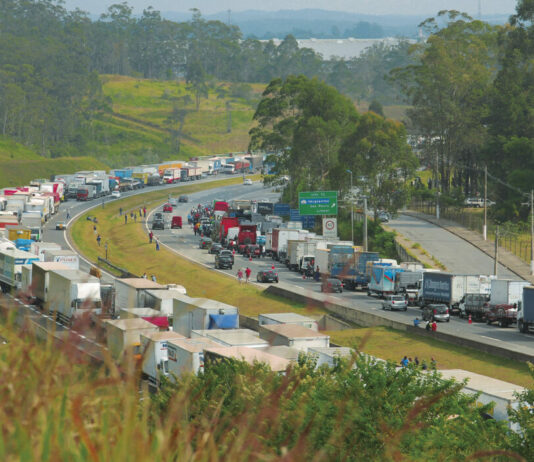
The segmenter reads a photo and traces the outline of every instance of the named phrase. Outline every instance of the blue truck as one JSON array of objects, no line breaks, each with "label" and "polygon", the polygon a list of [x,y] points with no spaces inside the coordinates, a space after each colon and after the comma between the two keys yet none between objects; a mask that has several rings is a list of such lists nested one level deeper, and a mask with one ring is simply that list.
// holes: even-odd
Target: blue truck
[{"label": "blue truck", "polygon": [[389,264],[377,263],[372,266],[370,273],[370,280],[368,284],[368,295],[378,295],[381,297],[395,293],[395,285],[396,275],[399,273],[404,272],[404,269],[399,267],[394,267]]},{"label": "blue truck", "polygon": [[374,262],[380,259],[378,252],[355,252],[353,255],[352,261],[341,274],[335,276],[342,281],[345,289],[352,290],[360,289],[361,290],[367,290],[369,281],[370,279],[366,272],[368,262]]}]

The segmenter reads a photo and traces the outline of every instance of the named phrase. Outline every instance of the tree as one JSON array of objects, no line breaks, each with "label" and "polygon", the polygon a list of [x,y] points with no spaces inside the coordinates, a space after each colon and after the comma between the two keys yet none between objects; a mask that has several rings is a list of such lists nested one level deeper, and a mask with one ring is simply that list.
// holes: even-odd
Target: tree
[{"label": "tree", "polygon": [[379,210],[386,210],[394,213],[406,203],[408,197],[407,186],[407,180],[413,175],[418,164],[417,160],[406,141],[406,134],[404,126],[400,123],[388,120],[371,112],[363,114],[344,141],[339,157],[342,164],[352,171],[356,179],[356,184],[368,197],[370,208],[375,211],[375,217]]},{"label": "tree", "polygon": [[384,117],[384,113],[382,104],[375,99],[370,103],[369,107],[369,111],[372,112],[373,112],[378,115]]},{"label": "tree", "polygon": [[441,11],[437,18],[447,21],[446,27],[440,29],[436,19],[431,18],[421,25],[431,33],[426,43],[413,48],[412,52],[418,54],[418,63],[393,71],[393,76],[403,89],[413,107],[408,114],[416,132],[424,141],[422,146],[425,160],[428,164],[435,166],[434,178],[438,180],[442,190],[449,191],[453,170],[462,172],[466,195],[477,187],[474,167],[480,166],[480,153],[486,141],[486,128],[482,123],[488,112],[488,92],[496,70],[495,52],[496,28],[480,21],[472,20],[469,16],[453,11]]}]

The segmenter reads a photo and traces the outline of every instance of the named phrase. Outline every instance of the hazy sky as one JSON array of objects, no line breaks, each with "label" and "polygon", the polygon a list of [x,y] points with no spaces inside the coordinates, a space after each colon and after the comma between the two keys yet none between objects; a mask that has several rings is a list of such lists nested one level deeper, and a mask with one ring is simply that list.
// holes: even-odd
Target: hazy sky
[{"label": "hazy sky", "polygon": [[[478,9],[478,0],[266,0],[128,0],[129,4],[134,7],[134,12],[140,14],[144,8],[151,6],[160,11],[170,11],[185,12],[192,8],[198,8],[204,14],[208,14],[228,10],[239,11],[255,9],[260,10],[298,9],[311,8],[344,11],[367,14],[435,15],[439,10],[448,9],[455,9],[475,15]],[[480,0],[483,15],[492,14],[514,14],[517,0]],[[120,3],[124,0],[66,0],[66,5],[69,9],[77,7],[94,14],[103,12],[110,5],[114,3]]]}]

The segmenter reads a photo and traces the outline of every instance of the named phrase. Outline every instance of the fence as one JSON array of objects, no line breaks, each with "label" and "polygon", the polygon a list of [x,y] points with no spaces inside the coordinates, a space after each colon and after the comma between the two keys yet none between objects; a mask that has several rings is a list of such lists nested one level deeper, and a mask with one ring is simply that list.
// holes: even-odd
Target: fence
[{"label": "fence", "polygon": [[[507,223],[499,226],[499,246],[514,254],[527,263],[531,261],[531,242],[530,231],[527,224],[513,224]],[[466,228],[482,234],[483,230],[484,220],[483,214],[476,209],[470,209],[466,210],[458,207],[448,207],[440,206],[440,217],[454,222]],[[409,209],[419,212],[434,216],[436,215],[436,206],[435,201],[426,201],[418,199],[413,199]],[[487,236],[488,240],[494,241],[497,228],[497,224],[492,221],[488,218],[487,223]]]}]

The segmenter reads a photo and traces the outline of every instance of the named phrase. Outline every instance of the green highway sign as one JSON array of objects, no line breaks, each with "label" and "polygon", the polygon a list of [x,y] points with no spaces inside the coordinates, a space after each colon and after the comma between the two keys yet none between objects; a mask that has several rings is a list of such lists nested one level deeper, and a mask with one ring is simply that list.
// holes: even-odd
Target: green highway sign
[{"label": "green highway sign", "polygon": [[337,215],[338,209],[337,191],[315,191],[311,192],[299,192],[299,211],[300,215]]}]

